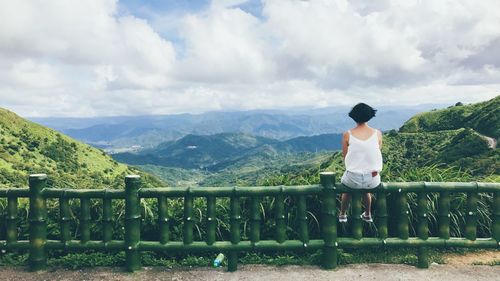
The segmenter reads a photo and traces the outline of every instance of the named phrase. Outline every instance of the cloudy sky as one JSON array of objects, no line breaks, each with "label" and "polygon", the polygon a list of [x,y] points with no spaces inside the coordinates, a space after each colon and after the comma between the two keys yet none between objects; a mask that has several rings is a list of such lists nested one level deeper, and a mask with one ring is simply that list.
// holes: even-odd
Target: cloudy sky
[{"label": "cloudy sky", "polygon": [[24,116],[97,116],[151,114],[300,107],[320,107],[352,104],[361,100],[376,105],[471,102],[492,98],[500,94],[500,1],[496,0],[414,0],[349,1],[345,0],[125,0],[121,1],[111,0],[0,0],[0,105]]}]

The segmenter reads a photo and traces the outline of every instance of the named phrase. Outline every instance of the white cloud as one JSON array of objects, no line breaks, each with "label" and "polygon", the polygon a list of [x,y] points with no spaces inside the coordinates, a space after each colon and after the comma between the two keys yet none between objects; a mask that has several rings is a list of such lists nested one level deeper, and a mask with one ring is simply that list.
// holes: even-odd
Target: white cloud
[{"label": "white cloud", "polygon": [[375,83],[393,84],[391,76],[398,73],[399,81],[404,82],[403,74],[422,72],[425,61],[410,34],[396,30],[386,22],[383,14],[376,13],[360,16],[356,10],[345,1],[267,1],[264,9],[264,13],[268,19],[266,25],[279,43],[281,73],[294,77],[305,77],[321,81],[326,87],[343,88],[360,83],[368,84]]},{"label": "white cloud", "polygon": [[0,28],[0,50],[3,56],[22,59],[28,57],[34,61],[49,61],[57,67],[75,66],[73,67],[90,66],[82,71],[91,72],[95,65],[107,64],[112,66],[117,77],[110,86],[114,88],[128,87],[153,88],[164,87],[168,85],[172,65],[175,60],[175,52],[171,43],[162,38],[148,25],[146,21],[129,16],[120,18],[116,14],[116,1],[106,0],[70,1],[4,1],[0,2],[0,17],[2,21]]},{"label": "white cloud", "polygon": [[496,0],[412,1],[386,0],[382,1],[342,0],[262,0],[262,17],[257,17],[242,8],[251,1],[235,0],[214,0],[205,10],[180,14],[178,10],[170,14],[151,14],[149,19],[119,14],[117,0],[56,1],[0,0],[0,105],[28,116],[81,116],[104,115],[160,114],[228,109],[246,109],[349,104],[362,100],[373,104],[452,103],[457,101],[472,102],[497,96],[500,83],[500,3]]},{"label": "white cloud", "polygon": [[186,43],[185,58],[179,61],[179,78],[185,81],[202,82],[225,83],[258,81],[272,78],[274,70],[272,53],[274,47],[264,40],[262,23],[255,17],[237,8],[229,9],[214,7],[199,15],[188,15],[183,20],[182,34]]},{"label": "white cloud", "polygon": [[36,63],[30,59],[26,59],[20,61],[13,64],[7,76],[8,79],[11,85],[15,87],[28,88],[53,88],[58,86],[61,82],[58,77],[59,77],[59,73],[49,64],[45,63]]}]

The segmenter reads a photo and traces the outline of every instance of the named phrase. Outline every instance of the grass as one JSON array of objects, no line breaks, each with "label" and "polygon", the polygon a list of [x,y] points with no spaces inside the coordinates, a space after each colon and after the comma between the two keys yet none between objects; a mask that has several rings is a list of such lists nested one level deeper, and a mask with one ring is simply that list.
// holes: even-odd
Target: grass
[{"label": "grass", "polygon": [[487,262],[474,262],[473,265],[488,265],[493,266],[500,265],[500,259],[496,260],[495,260]]},{"label": "grass", "polygon": [[[403,248],[399,249],[388,249],[377,251],[373,251],[373,249],[339,249],[339,265],[354,264],[379,263],[394,264],[402,264],[415,265],[417,261],[416,253],[416,249],[412,248]],[[110,253],[89,252],[64,254],[63,252],[56,252],[52,253],[48,260],[48,267],[58,267],[70,269],[74,269],[89,268],[97,266],[113,266],[120,267],[125,265],[125,256],[124,252]],[[304,252],[258,253],[250,252],[240,254],[239,264],[260,264],[273,266],[296,265],[320,265],[322,250],[306,253]],[[205,253],[199,256],[188,255],[172,256],[163,255],[162,253],[146,252],[142,252],[142,266],[162,266],[170,268],[197,267],[202,267],[211,266],[217,254]],[[12,252],[0,254],[0,266],[27,266],[28,253]],[[430,262],[444,263],[444,254],[448,252],[442,250],[430,249],[429,254]],[[227,265],[225,259],[223,265]]]}]

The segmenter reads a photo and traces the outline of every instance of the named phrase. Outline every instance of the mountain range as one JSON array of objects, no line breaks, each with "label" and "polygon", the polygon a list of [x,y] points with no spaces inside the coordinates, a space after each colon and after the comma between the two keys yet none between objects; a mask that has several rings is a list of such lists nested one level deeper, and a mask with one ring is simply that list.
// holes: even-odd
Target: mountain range
[{"label": "mountain range", "polygon": [[[104,117],[94,118],[31,118],[31,120],[57,130],[74,138],[110,152],[120,152],[146,148],[153,148],[163,142],[177,140],[188,135],[211,135],[223,133],[241,133],[281,140],[285,140],[302,136],[342,133],[354,124],[347,116],[350,107],[330,107],[315,109],[265,110],[227,112],[212,112],[197,114]],[[386,130],[398,128],[410,117],[420,112],[444,106],[428,104],[415,106],[382,106],[378,108],[377,117],[373,121],[373,126]]]},{"label": "mountain range", "polygon": [[[179,137],[146,149],[140,149],[134,153],[118,153],[113,155],[114,160],[102,150],[80,142],[54,130],[24,119],[5,109],[0,109],[0,184],[4,186],[25,186],[28,173],[49,173],[49,185],[56,187],[91,188],[106,186],[122,187],[124,174],[137,173],[142,175],[146,186],[158,186],[166,183],[176,186],[179,182],[190,185],[199,185],[258,184],[274,177],[301,176],[308,172],[315,179],[319,170],[343,170],[342,158],[339,152],[341,135],[337,133],[277,139],[240,132],[230,132],[202,135],[179,133]],[[469,105],[458,104],[447,108],[417,114],[402,123],[399,130],[393,129],[385,132],[383,151],[385,168],[382,174],[385,179],[397,180],[399,175],[411,170],[434,165],[453,167],[474,176],[477,180],[498,181],[500,172],[500,152],[496,146],[499,136],[500,96],[488,101]],[[148,139],[149,130],[140,131],[145,121],[154,118],[150,116],[137,122],[135,135]],[[203,124],[207,125],[206,132],[217,127],[221,130],[227,125],[219,123],[219,127],[207,120]],[[260,120],[271,113],[240,113],[242,115],[249,114]],[[74,120],[72,126],[88,125],[89,120]],[[118,118],[115,125],[122,125],[132,121]],[[308,118],[325,116],[323,111],[319,110]],[[230,122],[233,113],[227,113],[226,119],[215,119]],[[190,121],[177,116],[179,124]],[[133,167],[118,163],[116,159],[134,165]],[[290,113],[292,121],[297,116]],[[291,131],[286,125],[284,131]],[[370,124],[377,127],[374,121]],[[273,120],[278,117],[268,117]]]},{"label": "mountain range", "polygon": [[[128,163],[155,174],[167,181],[174,180],[185,182],[188,177],[196,178],[196,184],[205,185],[234,184],[243,179],[250,184],[254,184],[270,176],[278,176],[284,173],[298,174],[302,170],[313,168],[313,173],[317,173],[317,167],[327,167],[331,170],[344,170],[341,154],[333,152],[340,149],[341,134],[327,134],[281,140],[272,139],[239,133],[224,133],[212,135],[189,135],[175,141],[165,142],[154,148],[131,153],[120,153],[112,155],[117,161]],[[495,121],[500,115],[498,111],[500,97],[485,102],[469,105],[458,104],[444,109],[417,114],[405,122],[399,130],[389,130],[384,135],[383,155],[385,166],[383,175],[391,177],[412,169],[436,165],[443,167],[454,167],[478,177],[488,177],[500,174],[500,162],[499,151],[490,141],[498,138],[497,132],[500,123]]]},{"label": "mountain range", "polygon": [[165,142],[152,149],[148,149],[133,153],[119,153],[111,155],[115,160],[133,165],[155,165],[167,167],[175,167],[189,169],[203,169],[213,172],[217,172],[242,160],[246,161],[250,158],[263,155],[274,156],[280,154],[294,154],[308,152],[331,151],[337,150],[341,148],[341,142],[342,134],[326,134],[315,136],[294,138],[284,141],[240,133],[223,133],[212,135],[188,135],[178,140],[174,141]]}]

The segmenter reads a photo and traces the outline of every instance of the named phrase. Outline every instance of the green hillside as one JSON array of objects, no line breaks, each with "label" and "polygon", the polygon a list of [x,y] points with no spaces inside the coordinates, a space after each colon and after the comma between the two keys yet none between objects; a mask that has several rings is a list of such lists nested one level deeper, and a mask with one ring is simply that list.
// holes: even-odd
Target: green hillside
[{"label": "green hillside", "polygon": [[459,103],[455,106],[444,109],[418,114],[409,120],[400,128],[400,132],[432,132],[444,130],[453,130],[463,128],[470,128],[486,136],[494,138],[498,140],[500,136],[500,96],[488,101],[469,105],[462,105]]},{"label": "green hillside", "polygon": [[418,114],[406,122],[400,129],[398,134],[394,133],[389,135],[388,142],[389,155],[398,155],[406,160],[396,161],[399,166],[401,162],[411,162],[415,165],[422,166],[433,164],[452,166],[465,170],[476,176],[500,175],[500,150],[495,146],[500,136],[500,95],[495,98],[484,102],[467,105],[458,104],[449,108]]},{"label": "green hillside", "polygon": [[[48,173],[50,186],[78,188],[95,188],[107,186],[115,187],[123,186],[124,175],[138,173],[138,171],[123,164],[119,164],[100,150],[74,140],[53,130],[26,120],[7,110],[0,108],[0,186],[26,186],[28,175],[32,173]],[[160,181],[155,178],[144,173],[141,173],[147,185],[161,185]]]},{"label": "green hillside", "polygon": [[310,152],[294,153],[278,153],[270,149],[265,152],[263,148],[259,153],[248,155],[244,155],[238,159],[232,159],[215,166],[216,172],[212,172],[208,170],[194,169],[188,169],[155,165],[140,165],[134,166],[139,169],[152,174],[160,178],[170,186],[217,186],[240,185],[250,186],[258,184],[269,177],[292,172],[299,173],[306,170],[317,167],[331,157],[331,153],[327,152],[309,153]]},{"label": "green hillside", "polygon": [[392,133],[385,136],[383,151],[386,172],[394,175],[413,168],[419,168],[434,165],[450,167],[456,167],[475,176],[484,177],[494,174],[500,174],[500,154],[498,149],[491,149],[485,139],[474,130],[461,128],[456,130],[414,133]]}]

